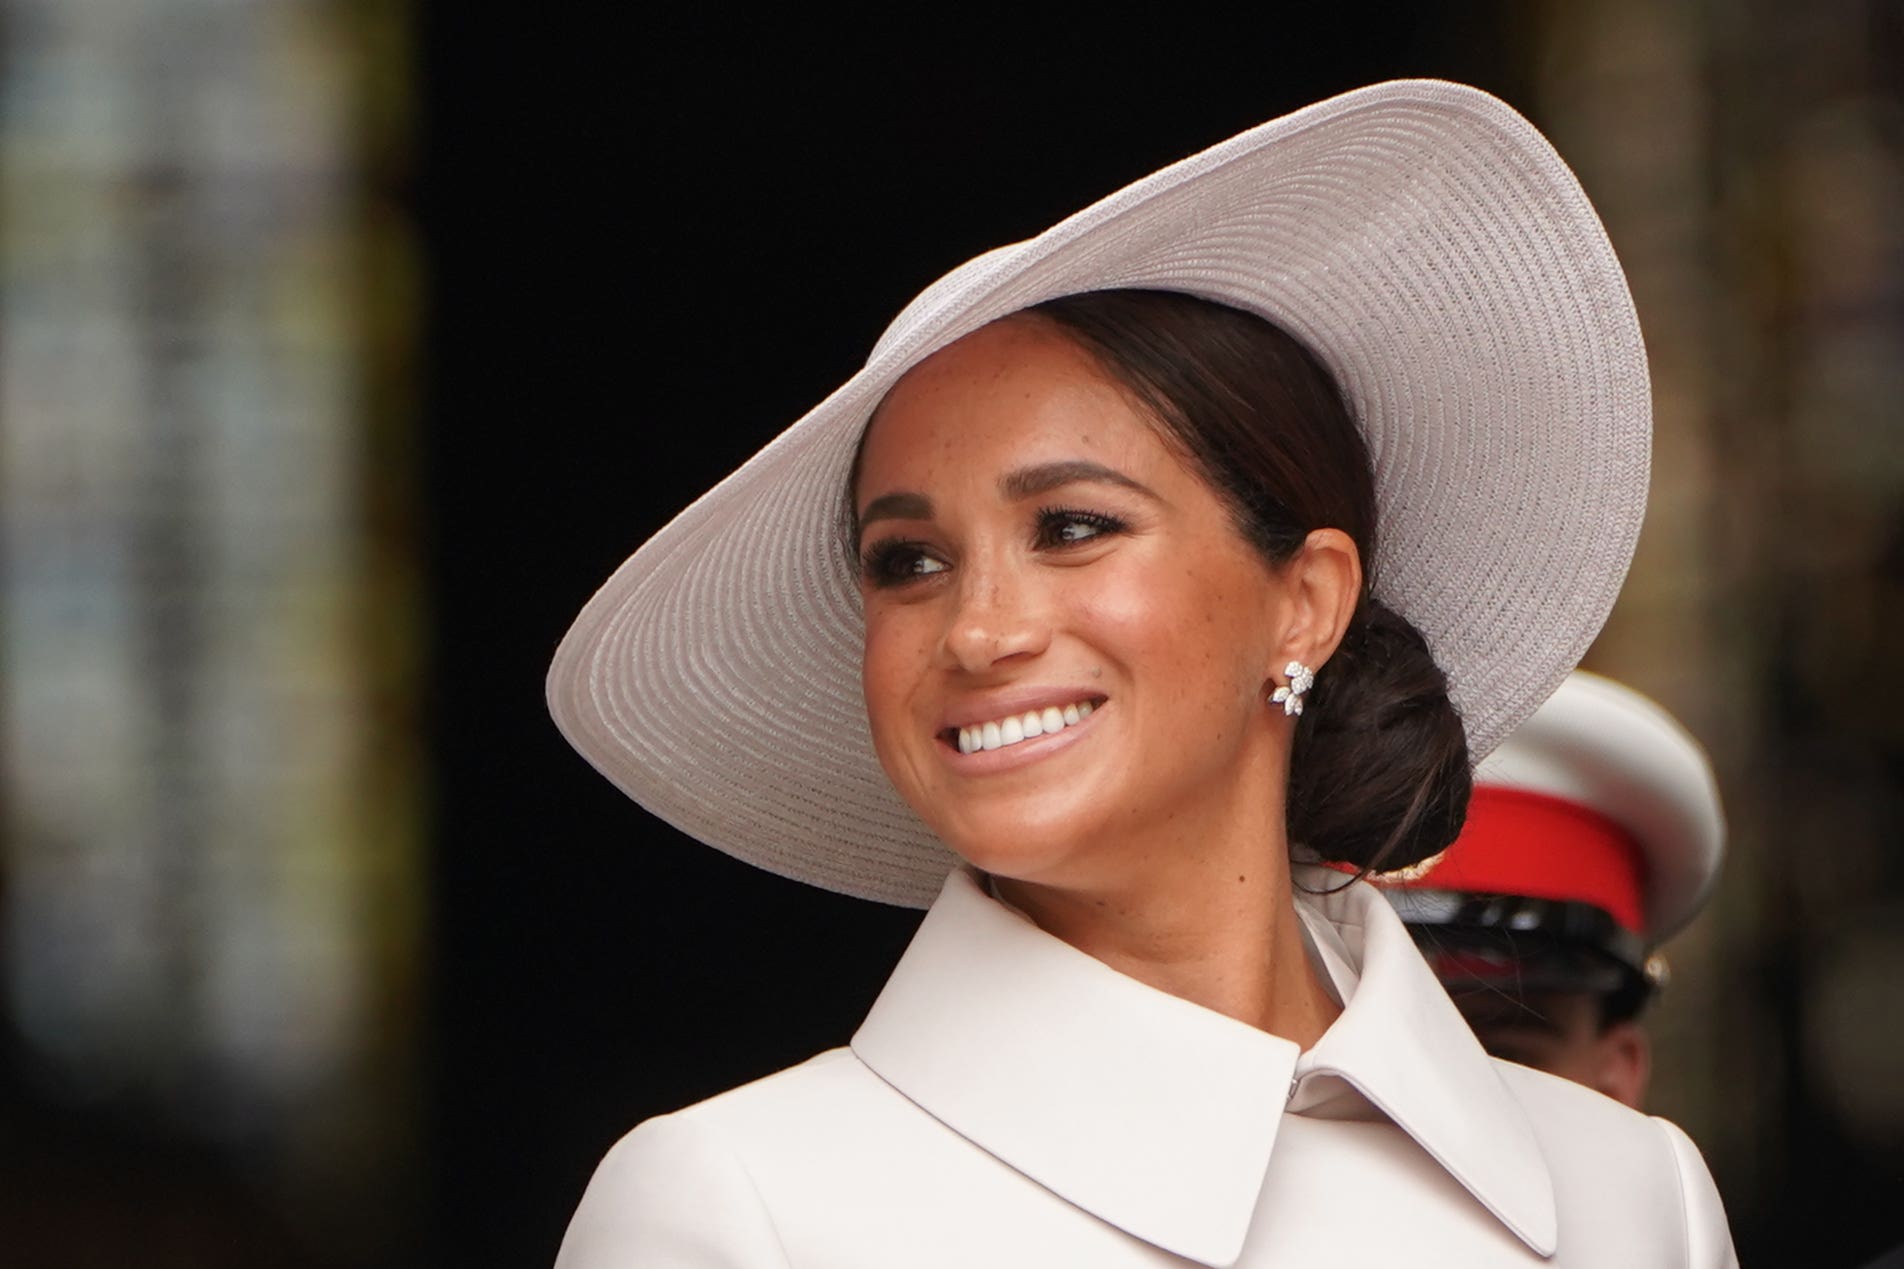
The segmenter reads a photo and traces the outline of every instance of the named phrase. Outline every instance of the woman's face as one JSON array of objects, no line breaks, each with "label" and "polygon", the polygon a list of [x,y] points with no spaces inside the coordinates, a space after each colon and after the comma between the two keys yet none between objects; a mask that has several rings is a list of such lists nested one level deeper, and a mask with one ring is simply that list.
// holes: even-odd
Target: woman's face
[{"label": "woman's face", "polygon": [[866,438],[855,494],[866,620],[864,689],[876,752],[901,795],[950,848],[985,871],[1027,882],[1080,889],[1117,887],[1159,856],[1250,832],[1265,840],[1281,816],[1290,723],[1264,701],[1283,665],[1291,595],[1275,569],[1237,534],[1228,510],[1093,359],[1047,321],[1022,315],[989,326],[939,352],[903,377],[880,406]]}]

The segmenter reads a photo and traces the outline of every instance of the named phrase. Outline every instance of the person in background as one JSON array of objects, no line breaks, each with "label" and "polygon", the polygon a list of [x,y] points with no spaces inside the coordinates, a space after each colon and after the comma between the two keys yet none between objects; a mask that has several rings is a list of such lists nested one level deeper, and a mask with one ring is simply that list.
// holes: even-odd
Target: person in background
[{"label": "person in background", "polygon": [[1666,964],[1656,949],[1698,913],[1716,878],[1724,852],[1724,818],[1711,766],[1702,748],[1672,717],[1648,698],[1603,677],[1578,670],[1477,769],[1467,825],[1443,857],[1428,870],[1389,881],[1385,892],[1490,1054],[1572,1079],[1638,1109],[1644,1101],[1651,1071],[1650,1044],[1639,1015],[1666,980]]}]

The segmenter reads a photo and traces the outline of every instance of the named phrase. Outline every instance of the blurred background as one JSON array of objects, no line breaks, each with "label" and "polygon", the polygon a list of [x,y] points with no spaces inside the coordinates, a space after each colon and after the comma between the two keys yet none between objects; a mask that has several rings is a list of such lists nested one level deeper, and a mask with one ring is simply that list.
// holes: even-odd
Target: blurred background
[{"label": "blurred background", "polygon": [[850,374],[890,315],[937,274],[1204,145],[1330,93],[1401,74],[1461,78],[1531,115],[1578,171],[1625,261],[1649,342],[1658,410],[1653,505],[1630,582],[1588,665],[1656,696],[1712,750],[1733,825],[1727,868],[1707,913],[1672,948],[1674,984],[1652,1016],[1660,1072],[1652,1101],[1706,1150],[1747,1264],[1864,1265],[1904,1235],[1904,476],[1904,7],[1893,0],[1424,1],[1383,15],[1303,5],[1130,25],[925,9],[878,24],[717,12],[658,18],[629,5],[525,9],[359,0],[0,0],[0,1247],[9,1265],[545,1265],[596,1159],[633,1122],[846,1041],[917,917],[805,890],[691,844],[644,815],[565,748],[540,703],[547,656],[590,590],[648,533]]}]

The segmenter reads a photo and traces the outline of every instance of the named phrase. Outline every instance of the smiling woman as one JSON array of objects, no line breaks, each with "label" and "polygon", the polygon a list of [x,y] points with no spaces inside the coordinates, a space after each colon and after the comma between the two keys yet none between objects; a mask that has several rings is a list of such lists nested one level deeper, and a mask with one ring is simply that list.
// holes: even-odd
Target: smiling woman
[{"label": "smiling woman", "polygon": [[[931,511],[924,517],[863,523],[864,687],[875,750],[901,796],[955,853],[987,873],[1020,908],[1033,912],[1059,896],[1089,905],[1205,885],[1204,873],[1262,876],[1261,857],[1280,854],[1281,794],[1290,728],[1262,706],[1271,666],[1326,659],[1359,576],[1352,548],[1319,544],[1324,566],[1275,568],[1241,537],[1228,510],[1088,354],[1046,320],[1009,317],[944,349],[907,374],[886,398],[868,431],[858,481],[864,491],[919,490]],[[1080,722],[1042,735],[1042,711],[1071,708]],[[976,725],[983,735],[979,752],[962,752],[952,737]]]},{"label": "smiling woman", "polygon": [[[1419,863],[1451,841],[1467,803],[1468,766],[1550,692],[1600,625],[1629,559],[1646,481],[1645,361],[1617,265],[1572,176],[1525,122],[1490,97],[1451,84],[1397,82],[1274,121],[1123,191],[1028,242],[981,257],[927,290],[895,321],[860,374],[652,540],[595,596],[550,672],[551,708],[577,748],[650,809],[721,849],[803,881],[931,910],[852,1046],[639,1127],[608,1155],[569,1228],[562,1265],[1312,1265],[1377,1263],[1727,1265],[1726,1221],[1697,1152],[1676,1128],[1484,1054],[1381,897],[1317,860],[1364,870]],[[1344,1193],[1379,1200],[1384,1222],[1338,1220]],[[837,547],[840,490],[847,490],[851,563]]]}]

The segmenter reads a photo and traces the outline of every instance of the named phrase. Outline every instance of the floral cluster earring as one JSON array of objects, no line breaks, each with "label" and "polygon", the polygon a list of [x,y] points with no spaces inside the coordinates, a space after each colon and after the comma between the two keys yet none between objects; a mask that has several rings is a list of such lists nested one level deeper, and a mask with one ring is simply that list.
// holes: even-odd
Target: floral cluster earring
[{"label": "floral cluster earring", "polygon": [[1277,687],[1269,699],[1271,704],[1281,704],[1286,715],[1299,717],[1303,711],[1303,697],[1314,685],[1314,672],[1299,661],[1291,660],[1283,670],[1290,680],[1287,685]]}]

